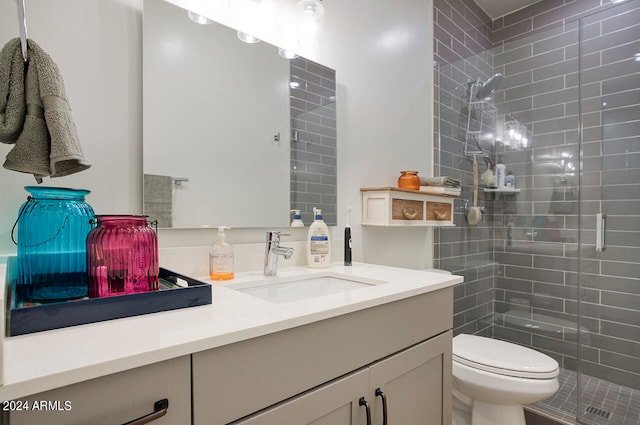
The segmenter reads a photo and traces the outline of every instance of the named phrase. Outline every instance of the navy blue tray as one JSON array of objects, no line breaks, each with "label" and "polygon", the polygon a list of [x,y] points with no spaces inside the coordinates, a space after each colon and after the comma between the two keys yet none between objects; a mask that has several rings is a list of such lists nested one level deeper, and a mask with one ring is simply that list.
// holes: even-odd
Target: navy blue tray
[{"label": "navy blue tray", "polygon": [[[212,303],[212,292],[211,285],[160,267],[160,287],[158,291],[101,298],[86,298],[56,303],[24,306],[17,302],[15,294],[16,274],[16,266],[15,261],[9,261],[7,265],[7,281],[6,336],[14,336],[128,317],[210,304]],[[181,286],[177,284],[178,278],[185,282],[189,286]]]}]

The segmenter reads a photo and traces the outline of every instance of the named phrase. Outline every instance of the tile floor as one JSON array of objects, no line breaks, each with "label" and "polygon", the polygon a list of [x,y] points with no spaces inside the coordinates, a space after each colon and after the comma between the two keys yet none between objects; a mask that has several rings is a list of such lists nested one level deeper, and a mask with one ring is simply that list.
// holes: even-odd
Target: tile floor
[{"label": "tile floor", "polygon": [[[581,408],[592,411],[583,414],[582,422],[591,425],[640,425],[640,391],[610,383],[597,378],[582,375],[582,399]],[[530,406],[530,410],[552,417],[562,424],[579,424],[575,419],[578,407],[576,392],[577,388],[576,379],[576,372],[562,369],[559,377],[560,385],[559,391],[552,397]]]}]

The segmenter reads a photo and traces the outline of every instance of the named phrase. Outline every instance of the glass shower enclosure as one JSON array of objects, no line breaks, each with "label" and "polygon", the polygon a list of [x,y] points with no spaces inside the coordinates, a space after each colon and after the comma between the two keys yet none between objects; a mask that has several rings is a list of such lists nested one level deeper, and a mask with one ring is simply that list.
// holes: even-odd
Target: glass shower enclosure
[{"label": "glass shower enclosure", "polygon": [[580,145],[581,165],[580,169],[579,300],[577,312],[579,319],[579,340],[577,356],[578,419],[584,423],[605,424],[640,424],[640,1],[632,1],[579,19],[580,83]]},{"label": "glass shower enclosure", "polygon": [[[461,60],[437,64],[436,173],[464,180],[463,196],[456,201],[455,227],[436,230],[437,266],[465,276],[465,283],[456,288],[454,307],[454,333],[474,333],[518,343],[548,354],[559,362],[561,388],[556,395],[529,408],[540,413],[585,424],[640,425],[640,0],[606,4],[593,11],[493,45],[491,49]],[[481,179],[480,206],[486,211],[480,224],[472,225],[464,218],[471,192],[474,156],[479,163]],[[490,171],[500,161],[515,177],[515,190],[491,190]],[[503,74],[498,85],[483,98],[473,97],[472,85],[476,91],[498,74]],[[471,110],[483,101],[492,112],[491,123],[473,121],[483,116]]]}]

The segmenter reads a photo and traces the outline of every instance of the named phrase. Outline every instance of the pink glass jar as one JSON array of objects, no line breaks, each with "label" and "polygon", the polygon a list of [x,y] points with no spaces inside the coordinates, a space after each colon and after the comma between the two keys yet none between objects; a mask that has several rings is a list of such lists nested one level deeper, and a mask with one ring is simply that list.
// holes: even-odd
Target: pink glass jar
[{"label": "pink glass jar", "polygon": [[158,290],[158,276],[159,272],[157,235],[153,228],[149,227],[148,216],[140,215],[96,215],[96,227],[92,229],[87,237],[87,249],[89,297],[93,298],[153,291]]}]

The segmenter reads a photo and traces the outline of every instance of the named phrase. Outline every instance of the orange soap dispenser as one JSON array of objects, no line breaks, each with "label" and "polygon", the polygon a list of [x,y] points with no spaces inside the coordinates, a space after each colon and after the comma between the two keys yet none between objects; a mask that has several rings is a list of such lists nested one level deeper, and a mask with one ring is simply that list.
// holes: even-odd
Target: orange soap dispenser
[{"label": "orange soap dispenser", "polygon": [[226,226],[218,226],[218,231],[217,240],[211,245],[209,258],[210,274],[210,280],[229,280],[234,278],[234,252],[233,247],[230,243],[226,241],[224,230],[231,228]]}]

